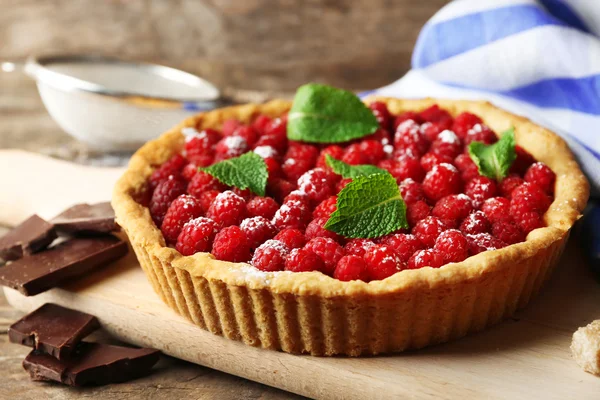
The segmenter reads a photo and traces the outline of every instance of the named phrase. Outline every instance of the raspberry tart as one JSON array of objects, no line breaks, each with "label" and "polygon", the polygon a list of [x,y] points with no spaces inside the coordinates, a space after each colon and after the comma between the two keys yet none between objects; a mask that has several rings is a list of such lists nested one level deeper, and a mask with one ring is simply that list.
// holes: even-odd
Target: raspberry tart
[{"label": "raspberry tart", "polygon": [[[552,132],[485,102],[372,98],[335,127],[305,110],[298,111],[300,91],[293,103],[280,100],[225,108],[199,114],[142,147],[132,158],[127,170],[114,189],[113,202],[116,215],[155,291],[170,307],[205,330],[251,345],[295,353],[359,356],[413,349],[458,338],[496,323],[524,307],[546,281],[563,250],[571,228],[585,206],[589,193],[588,184],[564,141]],[[327,109],[328,96],[308,102]],[[347,119],[366,111],[370,114],[361,121]]]}]

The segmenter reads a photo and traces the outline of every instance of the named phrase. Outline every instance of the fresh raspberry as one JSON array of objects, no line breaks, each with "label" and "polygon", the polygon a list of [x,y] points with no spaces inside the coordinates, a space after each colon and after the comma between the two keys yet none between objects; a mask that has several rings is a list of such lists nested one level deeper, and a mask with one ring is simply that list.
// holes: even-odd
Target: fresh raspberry
[{"label": "fresh raspberry", "polygon": [[268,240],[258,247],[255,252],[252,259],[252,265],[259,270],[269,272],[280,271],[285,268],[285,260],[290,250],[288,248],[285,244],[277,240]]},{"label": "fresh raspberry", "polygon": [[283,175],[289,180],[295,182],[301,176],[312,168],[313,164],[310,160],[301,158],[286,157],[281,167]]},{"label": "fresh raspberry", "polygon": [[314,209],[313,214],[313,218],[319,218],[321,217],[325,218],[329,218],[333,212],[335,212],[337,208],[337,196],[331,196],[323,201]]},{"label": "fresh raspberry", "polygon": [[487,177],[483,176],[477,176],[466,183],[465,188],[465,194],[471,198],[476,208],[480,208],[484,201],[495,196],[497,191],[497,186],[495,181]]},{"label": "fresh raspberry", "polygon": [[444,130],[442,125],[435,123],[430,122],[426,122],[420,125],[420,130],[422,134],[423,135],[431,142],[435,141],[436,140],[438,135]]},{"label": "fresh raspberry", "polygon": [[485,251],[489,251],[499,249],[507,246],[508,245],[501,240],[492,236],[491,234],[487,233],[479,233],[481,234],[470,235],[466,235],[467,239],[469,243],[469,250],[471,254],[478,254]]},{"label": "fresh raspberry", "polygon": [[441,255],[444,263],[460,262],[466,259],[469,255],[469,246],[468,241],[464,234],[459,231],[454,229],[443,231],[436,240],[434,247],[434,250]]},{"label": "fresh raspberry", "polygon": [[453,119],[451,115],[445,110],[441,108],[436,104],[424,110],[419,113],[419,116],[425,121],[429,122],[433,122],[447,126],[445,129],[449,129],[453,123]]},{"label": "fresh raspberry", "polygon": [[287,136],[270,135],[266,134],[259,137],[258,141],[254,144],[255,148],[264,147],[271,147],[275,149],[279,154],[283,154],[286,150],[288,143]]},{"label": "fresh raspberry", "polygon": [[183,194],[174,199],[167,211],[161,225],[161,231],[167,243],[175,243],[185,223],[194,218],[200,217],[203,213],[202,207],[200,201],[196,198],[194,196]]},{"label": "fresh raspberry", "polygon": [[393,124],[393,131],[396,131],[399,125],[408,120],[412,120],[415,122],[420,124],[424,122],[418,113],[411,111],[407,111],[395,117]]},{"label": "fresh raspberry", "polygon": [[405,268],[405,264],[401,260],[399,255],[389,246],[385,245],[375,245],[367,251],[364,257],[367,268],[367,275],[369,280],[382,280],[400,271]]},{"label": "fresh raspberry", "polygon": [[187,159],[191,162],[199,164],[196,160],[202,160],[201,164],[205,164],[207,159],[212,159],[215,146],[221,138],[219,132],[213,129],[205,129],[199,132],[195,130],[187,131],[186,135],[185,152]]},{"label": "fresh raspberry", "polygon": [[534,183],[543,189],[546,193],[551,194],[554,192],[554,185],[556,178],[555,173],[548,167],[544,164],[540,162],[536,162],[530,166],[525,174],[524,178],[526,182]]},{"label": "fresh raspberry", "polygon": [[160,227],[169,206],[173,200],[185,192],[187,184],[183,177],[171,175],[169,177],[158,184],[152,195],[149,206],[150,212],[157,227]]},{"label": "fresh raspberry", "polygon": [[307,206],[308,208],[310,205],[310,200],[307,195],[307,194],[299,190],[294,190],[284,198],[283,203],[298,202],[303,204]]},{"label": "fresh raspberry", "polygon": [[274,239],[280,241],[286,245],[289,249],[300,248],[304,246],[306,242],[305,236],[300,230],[293,228],[287,228],[282,230],[276,235]]},{"label": "fresh raspberry", "polygon": [[458,170],[451,164],[442,163],[435,166],[431,171],[427,172],[422,185],[425,194],[428,199],[435,202],[443,197],[453,194],[460,193],[462,188],[462,181]]},{"label": "fresh raspberry", "polygon": [[384,160],[379,163],[377,167],[387,170],[396,180],[399,183],[406,179],[412,179],[418,182],[422,181],[425,174],[425,172],[421,166],[419,159],[411,156],[404,155],[396,160]]},{"label": "fresh raspberry", "polygon": [[420,163],[424,171],[428,172],[436,165],[444,163],[452,164],[454,160],[453,158],[433,152],[428,152],[420,159]]},{"label": "fresh raspberry", "polygon": [[461,177],[465,183],[476,177],[479,176],[478,166],[475,164],[468,154],[460,154],[454,159],[454,164],[461,173]]},{"label": "fresh raspberry", "polygon": [[152,173],[149,179],[150,186],[152,189],[156,188],[158,184],[162,182],[172,175],[179,176],[186,163],[185,159],[181,154],[177,154],[164,163]]},{"label": "fresh raspberry", "polygon": [[493,223],[492,228],[492,232],[493,236],[499,239],[508,244],[513,244],[521,242],[525,240],[525,235],[514,222],[510,221],[501,221]]},{"label": "fresh raspberry", "polygon": [[490,128],[483,124],[475,124],[467,133],[464,139],[465,146],[468,146],[470,143],[475,141],[480,142],[487,144],[495,143],[498,139],[496,135]]},{"label": "fresh raspberry", "polygon": [[319,154],[319,148],[314,145],[309,144],[300,142],[290,141],[288,149],[285,155],[288,158],[293,158],[302,160],[305,159],[310,161],[312,168],[316,162]]},{"label": "fresh raspberry", "polygon": [[461,221],[469,215],[473,210],[473,202],[471,198],[464,194],[458,194],[456,195],[449,195],[439,200],[435,205],[432,211],[432,215],[443,220],[451,220],[457,223]]},{"label": "fresh raspberry", "polygon": [[349,184],[352,180],[351,178],[348,178],[340,180],[336,186],[336,190],[338,193],[342,191],[341,190],[345,188],[345,186]]},{"label": "fresh raspberry", "polygon": [[384,147],[382,143],[376,140],[364,140],[359,143],[359,150],[367,156],[368,160],[367,164],[376,164],[385,157]]},{"label": "fresh raspberry", "polygon": [[246,235],[250,249],[256,249],[259,245],[272,238],[276,235],[277,231],[274,225],[264,217],[258,216],[256,217],[246,218],[240,223],[240,227]]},{"label": "fresh raspberry", "polygon": [[343,148],[337,145],[331,145],[324,148],[320,153],[317,160],[316,166],[323,168],[328,168],[326,161],[327,154],[335,159],[341,160],[343,156],[344,152]]},{"label": "fresh raspberry", "polygon": [[264,135],[274,136],[281,137],[286,137],[287,133],[286,127],[287,123],[287,116],[281,116],[283,117],[276,118],[266,125],[264,131]]},{"label": "fresh raspberry", "polygon": [[510,213],[515,220],[519,220],[524,213],[531,212],[535,212],[541,215],[547,210],[551,203],[550,197],[536,184],[527,182],[513,190],[510,202]]},{"label": "fresh raspberry", "polygon": [[494,197],[489,199],[485,200],[481,208],[487,219],[492,223],[503,221],[510,219],[510,215],[509,211],[510,205],[510,201],[504,198],[500,197]]},{"label": "fresh raspberry", "polygon": [[199,170],[194,176],[187,186],[187,192],[192,195],[196,197],[200,197],[203,192],[210,190],[216,190],[221,191],[225,189],[225,185],[221,183],[215,178],[209,174],[205,172]]},{"label": "fresh raspberry", "polygon": [[424,219],[430,215],[431,211],[431,207],[423,200],[420,200],[415,202],[407,204],[407,208],[406,215],[409,226],[414,226],[420,221]]},{"label": "fresh raspberry", "polygon": [[298,180],[298,188],[301,192],[305,193],[311,204],[316,205],[323,201],[332,195],[338,180],[338,176],[331,171],[320,168],[315,168],[302,175]]},{"label": "fresh raspberry", "polygon": [[232,136],[234,132],[238,127],[243,125],[239,120],[233,119],[228,119],[223,122],[222,129],[221,129],[223,136]]},{"label": "fresh raspberry", "polygon": [[195,176],[198,171],[198,167],[199,166],[194,163],[188,163],[183,169],[181,173],[182,177],[187,181],[189,182]]},{"label": "fresh raspberry", "polygon": [[363,138],[366,140],[374,140],[380,143],[384,146],[384,152],[386,152],[385,147],[392,144],[391,135],[389,131],[387,129],[379,128],[372,134],[365,137]]},{"label": "fresh raspberry", "polygon": [[208,190],[203,192],[202,192],[198,198],[199,199],[204,215],[207,212],[214,200],[221,192],[217,190]]},{"label": "fresh raspberry", "polygon": [[238,225],[246,216],[246,205],[244,199],[231,191],[226,191],[219,194],[215,199],[207,211],[206,216],[214,220],[219,227],[227,227],[233,225]]},{"label": "fresh raspberry", "polygon": [[264,160],[268,159],[272,159],[276,161],[281,158],[279,153],[274,147],[270,146],[262,145],[264,146],[257,146],[253,148],[253,152],[258,155]]},{"label": "fresh raspberry", "polygon": [[491,227],[489,222],[482,211],[477,211],[472,213],[464,219],[460,226],[461,231],[466,234],[471,234],[486,233],[490,231]]},{"label": "fresh raspberry", "polygon": [[275,178],[268,181],[267,186],[267,193],[272,197],[279,202],[282,202],[290,193],[296,189],[296,185],[295,184],[284,179],[279,178]]},{"label": "fresh raspberry", "polygon": [[261,135],[265,133],[266,129],[267,126],[272,122],[271,118],[263,114],[261,114],[253,121],[251,125],[253,129],[257,131]]},{"label": "fresh raspberry", "polygon": [[426,137],[421,134],[420,127],[417,123],[412,120],[407,120],[398,126],[394,136],[394,143],[396,148],[411,148],[414,146],[419,153],[414,156],[426,154],[430,144]]},{"label": "fresh raspberry", "polygon": [[357,165],[368,164],[370,160],[369,156],[361,150],[360,145],[361,144],[355,143],[348,146],[345,151],[341,159],[344,162],[351,165]]},{"label": "fresh raspberry", "polygon": [[250,148],[248,144],[245,139],[239,136],[227,136],[218,142],[215,148],[215,161],[220,161],[240,156],[249,150]]},{"label": "fresh raspberry", "polygon": [[447,227],[439,218],[430,216],[420,221],[413,227],[412,232],[425,246],[429,247],[433,247],[437,238]]},{"label": "fresh raspberry", "polygon": [[323,260],[325,268],[322,271],[328,275],[332,275],[338,262],[345,254],[344,248],[334,240],[330,238],[320,237],[310,239],[304,248],[313,252]]},{"label": "fresh raspberry", "polygon": [[386,245],[393,249],[399,256],[402,262],[406,263],[415,252],[423,248],[421,241],[413,234],[405,234],[401,233],[399,234],[391,234],[383,237],[380,242],[381,244]]},{"label": "fresh raspberry", "polygon": [[363,258],[353,255],[348,255],[341,258],[336,267],[334,272],[333,277],[341,281],[346,281],[359,280],[366,281],[368,280],[367,267],[365,262]]},{"label": "fresh raspberry", "polygon": [[403,200],[408,204],[413,203],[420,200],[424,200],[424,193],[421,184],[409,178],[402,181],[399,186]]},{"label": "fresh raspberry", "polygon": [[249,188],[243,189],[243,190],[236,187],[234,187],[230,190],[232,191],[236,194],[241,197],[246,201],[249,201],[254,195],[250,189]]},{"label": "fresh raspberry", "polygon": [[535,212],[525,212],[521,214],[520,218],[516,221],[524,233],[527,234],[533,230],[544,226],[544,223],[542,217],[539,213]]},{"label": "fresh raspberry", "polygon": [[512,165],[511,164],[510,172],[520,175],[523,175],[526,171],[535,161],[535,160],[531,154],[521,147],[517,145],[515,146],[516,158]]},{"label": "fresh raspberry", "polygon": [[463,112],[455,117],[454,122],[452,126],[452,130],[462,139],[466,138],[468,131],[472,129],[474,125],[483,123],[480,117],[468,112]]},{"label": "fresh raspberry", "polygon": [[189,256],[199,252],[206,252],[210,251],[214,239],[217,232],[216,225],[213,220],[203,217],[198,217],[185,223],[177,239],[176,248],[182,255]]},{"label": "fresh raspberry", "polygon": [[345,252],[349,255],[353,255],[361,257],[364,257],[366,253],[371,247],[375,246],[375,244],[372,240],[368,239],[350,239],[346,244],[344,248]]},{"label": "fresh raspberry", "polygon": [[392,117],[388,109],[386,104],[382,102],[377,101],[370,104],[369,103],[369,107],[372,111],[376,118],[379,124],[379,126],[385,129],[389,129],[392,121]]},{"label": "fresh raspberry", "polygon": [[463,148],[462,143],[459,137],[453,132],[449,130],[445,130],[438,134],[437,138],[432,143],[430,151],[453,159],[461,153]]},{"label": "fresh raspberry", "polygon": [[274,216],[276,212],[279,208],[279,204],[273,199],[269,197],[264,197],[256,196],[247,202],[246,207],[248,216],[253,217],[260,216],[271,220]]},{"label": "fresh raspberry", "polygon": [[519,186],[525,182],[522,178],[517,175],[513,174],[505,178],[500,182],[499,186],[499,190],[503,197],[510,199],[512,198],[512,191]]},{"label": "fresh raspberry", "polygon": [[306,225],[311,221],[311,212],[309,207],[302,202],[296,201],[291,201],[283,204],[277,211],[273,219],[275,226],[280,229],[289,228],[305,229]]},{"label": "fresh raspberry", "polygon": [[235,129],[232,135],[243,138],[246,142],[248,147],[252,147],[257,141],[259,137],[259,133],[250,126],[242,125]]},{"label": "fresh raspberry", "polygon": [[248,262],[251,258],[249,245],[245,234],[241,228],[237,226],[229,226],[224,228],[216,234],[211,253],[219,260],[233,262]]},{"label": "fresh raspberry", "polygon": [[341,238],[337,233],[326,229],[324,227],[328,220],[328,217],[314,218],[308,225],[305,232],[306,239],[310,240],[317,237],[327,237],[340,242]]},{"label": "fresh raspberry", "polygon": [[295,272],[303,272],[318,271],[323,272],[328,269],[326,268],[325,264],[321,258],[313,252],[305,248],[297,248],[291,250],[291,251],[286,258],[285,265],[285,270]]},{"label": "fresh raspberry", "polygon": [[282,174],[281,165],[276,159],[271,157],[268,157],[263,159],[267,167],[268,174],[268,178],[270,179],[277,178],[281,177]]},{"label": "fresh raspberry", "polygon": [[431,249],[418,250],[409,260],[407,267],[409,269],[418,269],[426,267],[437,268],[441,267],[444,263],[442,255],[438,251]]}]

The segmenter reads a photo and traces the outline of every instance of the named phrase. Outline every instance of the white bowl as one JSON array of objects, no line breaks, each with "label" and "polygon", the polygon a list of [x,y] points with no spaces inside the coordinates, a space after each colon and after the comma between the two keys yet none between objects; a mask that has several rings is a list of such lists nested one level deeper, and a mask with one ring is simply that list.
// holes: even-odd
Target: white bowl
[{"label": "white bowl", "polygon": [[186,117],[201,110],[214,108],[220,96],[218,89],[208,82],[194,75],[175,69],[159,65],[129,62],[102,56],[60,56],[32,57],[27,61],[25,71],[35,79],[42,100],[49,113],[61,128],[96,151],[132,151],[151,139],[156,137]]}]

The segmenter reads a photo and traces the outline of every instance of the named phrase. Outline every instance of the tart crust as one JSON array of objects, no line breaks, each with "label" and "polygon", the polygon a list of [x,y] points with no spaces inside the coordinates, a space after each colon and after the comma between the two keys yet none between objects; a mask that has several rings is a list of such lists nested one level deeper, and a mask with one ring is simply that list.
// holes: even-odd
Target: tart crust
[{"label": "tart crust", "polygon": [[565,142],[555,134],[521,117],[511,114],[485,102],[430,99],[410,100],[371,97],[366,101],[384,101],[394,115],[407,110],[419,111],[436,103],[454,115],[466,111],[476,114],[497,133],[514,126],[517,143],[551,168],[557,175],[554,201],[544,216],[547,226],[530,232],[526,241],[497,250],[484,252],[457,263],[448,264],[438,269],[428,268],[402,271],[382,281],[363,282],[359,281],[343,282],[317,272],[262,272],[247,264],[219,261],[207,252],[185,257],[166,245],[160,230],[154,225],[148,209],[135,201],[153,170],[182,149],[185,140],[181,132],[182,127],[219,128],[226,119],[235,118],[247,123],[260,114],[276,117],[288,111],[292,103],[282,100],[224,108],[199,114],[186,120],[157,139],[146,144],[133,155],[128,168],[115,186],[112,203],[118,222],[126,232],[139,261],[157,294],[175,311],[210,332],[251,345],[294,353],[359,356],[415,349],[461,337],[499,322],[527,304],[547,279],[563,251],[571,227],[580,216],[589,196],[589,185]]}]

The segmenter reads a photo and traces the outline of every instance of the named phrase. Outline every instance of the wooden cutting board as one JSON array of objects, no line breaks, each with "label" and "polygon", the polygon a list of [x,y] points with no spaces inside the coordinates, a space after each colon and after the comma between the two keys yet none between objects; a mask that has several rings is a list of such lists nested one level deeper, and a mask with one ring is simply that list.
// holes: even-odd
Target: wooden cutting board
[{"label": "wooden cutting board", "polygon": [[[164,305],[152,290],[133,254],[81,280],[33,297],[25,297],[12,289],[4,289],[9,303],[24,311],[29,311],[46,302],[52,302],[96,315],[109,333],[126,342],[160,349],[166,354],[310,397],[328,399],[408,398],[415,399],[447,398],[490,399],[600,399],[600,379],[582,371],[571,358],[569,348],[572,333],[578,327],[600,317],[600,286],[585,263],[575,237],[569,244],[557,270],[538,298],[516,317],[486,331],[451,343],[436,346],[419,351],[379,357],[360,358],[299,356],[251,347],[213,335],[195,326]],[[46,171],[52,171],[54,161],[38,159]],[[63,206],[57,203],[46,208],[59,210]],[[102,200],[102,193],[96,193],[97,200]],[[0,205],[5,200],[0,193]]]}]

